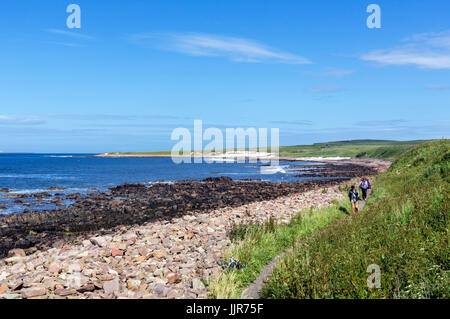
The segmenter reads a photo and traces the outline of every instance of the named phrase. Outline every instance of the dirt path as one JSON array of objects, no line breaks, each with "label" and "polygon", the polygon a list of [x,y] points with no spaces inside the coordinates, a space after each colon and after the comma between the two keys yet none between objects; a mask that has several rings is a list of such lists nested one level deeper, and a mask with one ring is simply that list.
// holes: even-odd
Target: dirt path
[{"label": "dirt path", "polygon": [[265,283],[271,275],[275,266],[276,266],[278,262],[291,248],[278,255],[263,268],[258,276],[252,284],[250,285],[243,291],[242,296],[243,299],[260,299],[260,294]]},{"label": "dirt path", "polygon": [[[277,264],[280,259],[293,248],[289,248],[282,253],[278,255],[263,268],[258,276],[252,284],[250,285],[243,291],[242,296],[243,299],[261,299],[260,294],[264,285],[272,274],[274,268]],[[361,212],[366,204],[366,200],[361,200],[358,211]],[[371,195],[369,193],[368,197]]]},{"label": "dirt path", "polygon": [[362,211],[366,203],[366,200],[361,200],[361,201],[358,208],[358,212]]}]

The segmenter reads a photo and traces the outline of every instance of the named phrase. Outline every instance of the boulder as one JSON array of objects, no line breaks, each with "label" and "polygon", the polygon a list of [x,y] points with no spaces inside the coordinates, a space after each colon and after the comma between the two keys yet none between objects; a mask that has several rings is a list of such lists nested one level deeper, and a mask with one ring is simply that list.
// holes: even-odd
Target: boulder
[{"label": "boulder", "polygon": [[104,282],[103,285],[104,292],[107,294],[118,293],[119,291],[119,279],[117,276],[115,279],[108,281]]},{"label": "boulder", "polygon": [[111,256],[115,257],[118,256],[123,256],[124,254],[125,253],[121,250],[113,247],[111,250]]},{"label": "boulder", "polygon": [[171,273],[168,273],[166,277],[169,283],[177,283],[181,281],[181,275],[173,272],[169,272]]},{"label": "boulder", "polygon": [[0,286],[0,295],[1,295],[7,291],[8,291],[9,288],[8,287],[6,284],[4,284]]},{"label": "boulder", "polygon": [[111,240],[109,240],[103,236],[96,236],[98,237],[94,237],[90,238],[91,243],[98,246],[103,247],[107,247],[110,241]]},{"label": "boulder", "polygon": [[25,251],[23,249],[15,248],[17,249],[13,249],[8,252],[8,257],[13,257],[17,256],[21,257],[25,257],[26,255]]},{"label": "boulder", "polygon": [[56,289],[55,292],[56,295],[61,296],[67,296],[75,294],[77,292],[73,289]]},{"label": "boulder", "polygon": [[42,296],[46,294],[46,288],[44,287],[34,286],[36,287],[33,287],[22,289],[21,293],[23,298],[29,298],[33,297]]},{"label": "boulder", "polygon": [[205,286],[202,281],[198,278],[193,278],[191,282],[191,288],[195,290],[196,291],[200,291],[205,289]]},{"label": "boulder", "polygon": [[54,273],[59,273],[61,271],[62,267],[60,263],[58,262],[53,262],[49,265],[48,270],[49,272],[53,274]]}]

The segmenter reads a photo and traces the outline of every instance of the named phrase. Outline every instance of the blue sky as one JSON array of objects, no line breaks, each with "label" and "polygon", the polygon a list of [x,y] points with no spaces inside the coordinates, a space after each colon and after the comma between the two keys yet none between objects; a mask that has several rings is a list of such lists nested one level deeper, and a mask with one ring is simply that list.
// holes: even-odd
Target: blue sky
[{"label": "blue sky", "polygon": [[[192,128],[194,119],[202,119],[205,127],[280,128],[280,145],[307,144],[326,141],[363,138],[404,140],[450,137],[450,2],[446,0],[416,1],[322,1],[203,0],[189,1],[59,1],[21,1],[3,0],[0,4],[0,149],[5,152],[90,152],[160,150],[170,149],[176,143],[170,140],[170,132],[177,127]],[[370,29],[366,27],[367,5],[375,3],[381,7],[381,29]],[[81,6],[81,29],[68,29],[66,8],[71,2]]]}]

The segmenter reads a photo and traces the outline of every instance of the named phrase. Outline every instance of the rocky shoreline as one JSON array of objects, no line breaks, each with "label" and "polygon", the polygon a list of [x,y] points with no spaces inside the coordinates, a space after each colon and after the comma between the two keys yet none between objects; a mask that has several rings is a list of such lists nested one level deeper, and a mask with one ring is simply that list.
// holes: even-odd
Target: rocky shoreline
[{"label": "rocky shoreline", "polygon": [[227,231],[233,223],[263,222],[271,217],[281,222],[288,222],[292,216],[301,209],[313,206],[320,207],[328,205],[333,199],[343,197],[337,185],[329,187],[324,195],[318,185],[314,189],[298,194],[292,194],[272,200],[251,203],[235,207],[227,207],[175,217],[170,220],[161,219],[138,226],[121,226],[110,232],[94,233],[55,242],[52,248],[26,252],[21,249],[15,249],[9,252],[8,257],[0,261],[0,298],[168,298],[205,298],[207,293],[204,282],[221,271],[220,262],[223,252],[230,244]]},{"label": "rocky shoreline", "polygon": [[330,185],[340,180],[314,181],[302,183],[278,183],[247,181],[234,181],[229,178],[222,177],[207,179],[203,181],[182,181],[171,184],[159,183],[148,186],[143,184],[126,184],[112,188],[110,192],[92,194],[85,197],[78,195],[70,196],[75,199],[75,203],[68,207],[63,209],[43,211],[30,211],[20,214],[6,216],[0,219],[0,257],[4,257],[9,250],[16,248],[29,249],[47,249],[56,241],[74,234],[97,232],[105,233],[117,226],[136,225],[159,220],[170,221],[174,218],[197,212],[208,212],[218,208],[231,207],[236,207],[253,202],[275,199],[275,198],[305,191],[321,185]]},{"label": "rocky shoreline", "polygon": [[[233,223],[262,222],[271,217],[282,222],[288,222],[291,216],[300,210],[311,206],[322,207],[329,204],[333,199],[343,197],[337,186],[342,180],[331,177],[327,181],[317,180],[300,183],[275,183],[248,181],[234,181],[228,178],[211,178],[201,181],[182,181],[174,183],[136,184],[127,184],[112,188],[108,193],[92,194],[86,197],[72,196],[76,203],[64,209],[11,215],[0,219],[0,248],[3,259],[0,259],[0,298],[205,298],[206,290],[203,282],[219,271],[222,251],[230,244],[226,233]],[[378,170],[362,165],[357,171],[363,175],[371,175]]]}]

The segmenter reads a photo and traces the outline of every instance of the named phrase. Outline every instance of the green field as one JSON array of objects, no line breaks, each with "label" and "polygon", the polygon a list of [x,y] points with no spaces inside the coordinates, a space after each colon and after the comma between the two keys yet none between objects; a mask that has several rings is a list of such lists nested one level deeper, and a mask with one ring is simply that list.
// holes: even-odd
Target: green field
[{"label": "green field", "polygon": [[388,160],[392,160],[412,146],[425,142],[423,141],[396,141],[374,140],[353,140],[351,141],[343,141],[323,143],[318,143],[310,145],[284,146],[280,147],[280,156],[289,157],[334,157],[371,158],[376,158]]},{"label": "green field", "polygon": [[130,155],[166,155],[170,156],[171,155],[171,151],[154,151],[152,152],[123,152],[111,153],[109,154]]},{"label": "green field", "polygon": [[[352,140],[348,141],[344,141],[321,143],[317,143],[310,145],[282,146],[280,148],[280,156],[285,157],[336,157],[369,158],[376,158],[388,160],[392,160],[408,149],[409,147],[425,142],[423,141],[398,141],[376,140]],[[112,153],[113,154],[136,155],[170,155],[171,151],[158,151],[156,152],[136,152]],[[209,151],[204,150],[203,153],[208,153]]]},{"label": "green field", "polygon": [[[355,216],[348,216],[349,207],[347,200],[337,202],[325,209],[301,211],[288,225],[275,225],[270,222],[265,225],[236,225],[229,234],[235,245],[224,256],[237,258],[248,266],[242,270],[234,269],[223,273],[209,283],[210,298],[240,298],[243,289],[255,279],[262,268],[275,256],[290,247],[289,251],[277,264],[262,293],[262,298],[450,298],[449,222],[450,140],[439,140],[425,143],[411,147],[408,151],[398,156],[388,171],[378,176],[373,182],[373,192],[363,211]],[[368,289],[367,285],[368,265],[377,264],[381,269],[381,287]],[[341,187],[345,194],[348,186]]]}]

